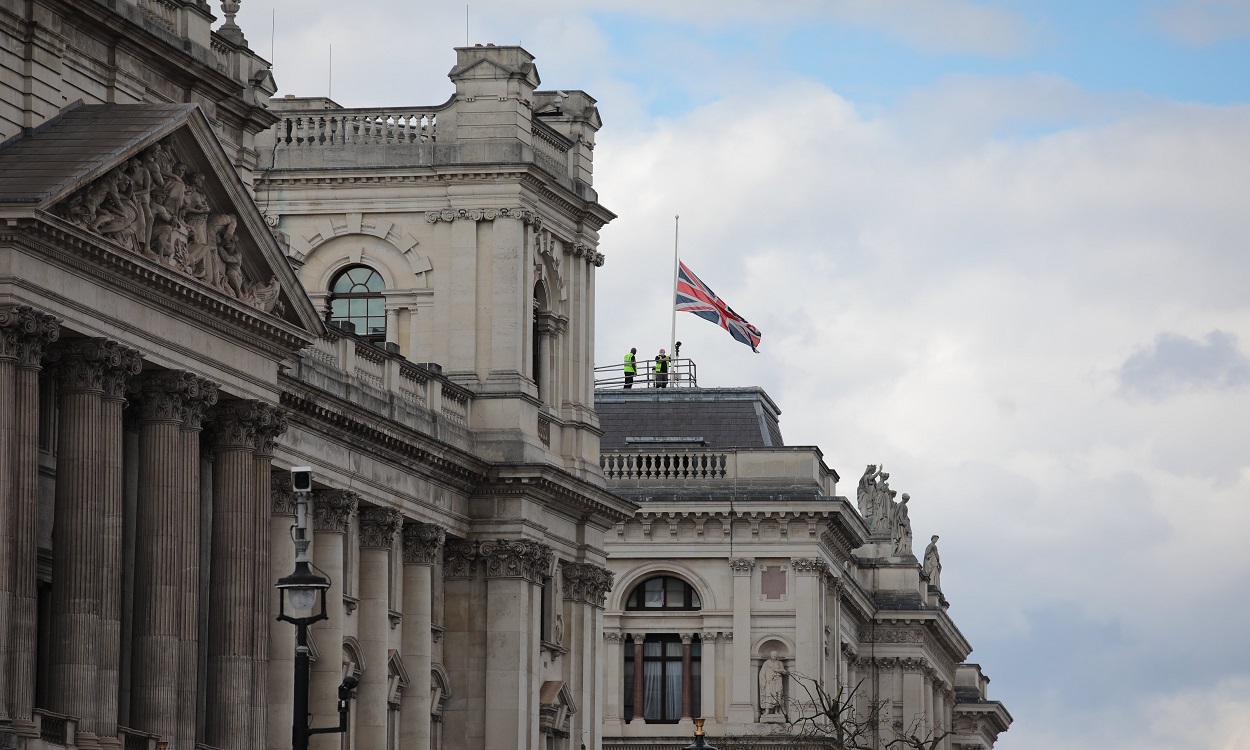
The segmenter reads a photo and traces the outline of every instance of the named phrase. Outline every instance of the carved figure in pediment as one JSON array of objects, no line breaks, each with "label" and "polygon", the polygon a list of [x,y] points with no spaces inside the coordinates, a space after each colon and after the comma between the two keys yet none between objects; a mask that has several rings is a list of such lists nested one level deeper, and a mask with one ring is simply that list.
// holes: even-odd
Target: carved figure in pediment
[{"label": "carved figure in pediment", "polygon": [[246,300],[253,306],[267,313],[275,313],[281,315],[285,309],[279,298],[281,291],[281,285],[274,276],[268,283],[262,284],[247,282],[249,287]]},{"label": "carved figure in pediment", "polygon": [[162,189],[159,191],[160,201],[166,212],[168,221],[175,224],[182,224],[184,220],[184,213],[183,209],[186,199],[187,186],[184,178],[188,168],[185,164],[175,163],[166,172],[162,166],[161,172],[163,183]]},{"label": "carved figure in pediment", "polygon": [[182,219],[187,225],[189,229],[189,242],[196,243],[208,243],[208,236],[207,221],[212,209],[202,188],[205,181],[204,173],[193,173],[186,185],[184,198],[179,212],[174,212],[175,216]]},{"label": "carved figure in pediment", "polygon": [[243,299],[245,295],[244,280],[242,269],[243,254],[238,245],[237,237],[231,232],[220,237],[218,245],[219,256],[223,266],[224,278],[223,291],[239,299]]},{"label": "carved figure in pediment", "polygon": [[103,201],[97,208],[96,215],[90,226],[91,230],[111,239],[128,249],[133,251],[137,250],[138,238],[137,226],[140,219],[140,213],[134,198],[131,181],[122,167],[117,167],[109,172],[105,181],[107,192]]},{"label": "carved figure in pediment", "polygon": [[151,247],[151,240],[154,228],[155,216],[151,203],[153,184],[151,174],[140,159],[132,158],[127,162],[125,176],[129,180],[131,193],[137,213],[137,247],[149,259],[157,259]]}]

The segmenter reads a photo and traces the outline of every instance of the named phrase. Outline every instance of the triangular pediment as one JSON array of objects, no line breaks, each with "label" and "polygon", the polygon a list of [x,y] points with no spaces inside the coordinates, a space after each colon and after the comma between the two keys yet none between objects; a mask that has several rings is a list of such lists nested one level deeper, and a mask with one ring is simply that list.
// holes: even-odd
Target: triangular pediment
[{"label": "triangular pediment", "polygon": [[74,106],[37,128],[0,145],[0,214],[38,216],[55,223],[73,235],[100,243],[146,269],[159,271],[160,280],[148,273],[155,285],[183,284],[215,301],[211,306],[238,321],[236,310],[286,324],[314,337],[322,331],[321,321],[262,215],[200,108],[195,105],[160,104]]}]

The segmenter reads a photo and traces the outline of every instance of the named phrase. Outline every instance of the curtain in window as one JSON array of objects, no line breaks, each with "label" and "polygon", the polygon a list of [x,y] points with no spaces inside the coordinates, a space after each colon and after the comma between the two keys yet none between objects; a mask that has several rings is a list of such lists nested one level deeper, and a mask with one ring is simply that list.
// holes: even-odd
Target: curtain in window
[{"label": "curtain in window", "polygon": [[668,662],[665,678],[665,720],[675,720],[681,718],[682,700],[682,664],[678,662]]},{"label": "curtain in window", "polygon": [[[644,718],[648,720],[663,720],[662,713],[663,661],[645,661],[644,666]],[[648,649],[653,644],[645,644],[644,648]]]}]

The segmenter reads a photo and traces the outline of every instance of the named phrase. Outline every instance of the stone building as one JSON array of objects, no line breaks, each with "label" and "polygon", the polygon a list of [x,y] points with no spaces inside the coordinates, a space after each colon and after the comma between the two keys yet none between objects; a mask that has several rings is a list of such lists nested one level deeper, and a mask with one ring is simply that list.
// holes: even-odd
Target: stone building
[{"label": "stone building", "polygon": [[589,184],[597,112],[586,94],[541,92],[532,57],[516,46],[457,49],[452,98],[442,106],[363,111],[314,100],[270,101],[274,80],[233,19],[239,2],[223,1],[221,24],[205,0],[0,0],[0,478],[0,747],[277,748],[291,745],[294,628],[276,621],[275,581],[293,570],[291,465],[314,468],[311,559],[331,579],[329,619],[312,627],[312,723],[334,725],[337,688],[355,675],[350,734],[314,737],[316,748],[599,748],[602,605],[610,587],[603,538],[634,506],[606,490],[600,473],[591,358],[598,229],[612,218]]},{"label": "stone building", "polygon": [[746,738],[757,746],[795,746],[777,735],[793,721],[818,715],[814,691],[853,697],[858,725],[869,729],[861,739],[876,748],[904,735],[936,740],[942,750],[990,749],[1012,720],[1002,704],[988,699],[980,666],[965,662],[972,649],[948,613],[941,587],[937,537],[919,560],[914,553],[906,494],[898,501],[887,474],[871,466],[859,480],[856,503],[836,494],[839,477],[816,447],[784,445],[777,406],[760,388],[597,390],[595,403],[602,422],[602,467],[610,490],[639,504],[639,511],[609,534],[606,550],[617,583],[607,600],[603,634],[608,650],[603,701],[605,748],[684,747],[694,717],[706,718],[706,731],[730,747]]}]

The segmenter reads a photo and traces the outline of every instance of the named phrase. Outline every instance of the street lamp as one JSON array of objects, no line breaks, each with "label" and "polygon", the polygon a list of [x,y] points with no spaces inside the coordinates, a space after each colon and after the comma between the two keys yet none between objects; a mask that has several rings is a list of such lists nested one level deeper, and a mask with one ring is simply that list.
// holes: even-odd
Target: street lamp
[{"label": "street lamp", "polygon": [[328,619],[326,599],[331,582],[325,577],[312,571],[307,552],[310,541],[307,536],[307,512],[311,486],[311,467],[293,467],[291,471],[295,500],[296,522],[294,527],[295,569],[291,574],[279,579],[276,584],[280,599],[280,611],[277,620],[292,623],[297,627],[295,653],[292,742],[293,750],[308,750],[310,736],[314,734],[346,732],[348,724],[348,709],[350,694],[359,682],[353,675],[345,678],[338,691],[339,726],[326,728],[310,728],[309,723],[309,690],[310,650],[308,646],[308,627],[314,623]]},{"label": "street lamp", "polygon": [[695,728],[694,741],[683,750],[716,750],[718,749],[706,743],[704,728],[705,719],[701,718],[694,719]]}]

